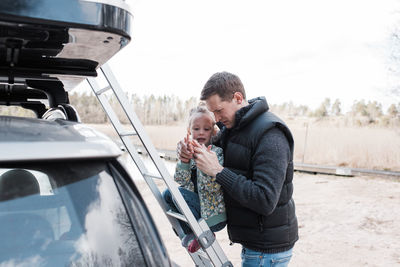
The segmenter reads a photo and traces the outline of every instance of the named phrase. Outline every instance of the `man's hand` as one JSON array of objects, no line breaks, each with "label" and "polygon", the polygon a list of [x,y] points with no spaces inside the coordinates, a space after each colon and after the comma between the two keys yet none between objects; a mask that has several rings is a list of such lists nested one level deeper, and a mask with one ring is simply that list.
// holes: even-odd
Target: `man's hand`
[{"label": "man's hand", "polygon": [[212,176],[212,177],[216,177],[217,173],[221,172],[223,169],[218,160],[218,158],[215,152],[211,151],[211,146],[205,147],[205,144],[201,145],[196,142],[196,140],[195,139],[193,143],[194,155],[195,161],[198,169],[199,169],[206,174]]},{"label": "man's hand", "polygon": [[177,147],[177,155],[180,161],[186,163],[187,163],[193,158],[193,154],[194,152],[192,142],[191,142],[189,134],[187,134],[187,136],[182,140],[178,142]]}]

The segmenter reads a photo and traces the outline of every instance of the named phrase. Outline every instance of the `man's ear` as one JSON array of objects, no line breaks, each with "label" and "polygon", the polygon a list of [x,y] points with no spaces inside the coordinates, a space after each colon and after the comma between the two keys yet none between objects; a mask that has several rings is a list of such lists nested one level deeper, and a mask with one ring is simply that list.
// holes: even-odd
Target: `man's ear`
[{"label": "man's ear", "polygon": [[238,104],[242,104],[243,100],[244,100],[243,95],[239,92],[235,92],[233,96],[234,101]]},{"label": "man's ear", "polygon": [[214,125],[212,133],[212,136],[215,136],[219,131],[219,127],[218,129],[217,125]]}]

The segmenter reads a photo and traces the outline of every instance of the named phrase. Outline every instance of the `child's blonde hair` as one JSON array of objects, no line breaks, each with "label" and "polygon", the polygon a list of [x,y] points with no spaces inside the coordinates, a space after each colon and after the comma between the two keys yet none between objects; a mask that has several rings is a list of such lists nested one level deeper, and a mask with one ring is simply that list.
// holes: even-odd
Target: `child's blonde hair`
[{"label": "child's blonde hair", "polygon": [[190,129],[193,119],[197,114],[204,114],[208,115],[212,118],[213,128],[216,124],[214,114],[208,110],[204,102],[200,102],[197,107],[191,109],[189,113],[188,129]]}]

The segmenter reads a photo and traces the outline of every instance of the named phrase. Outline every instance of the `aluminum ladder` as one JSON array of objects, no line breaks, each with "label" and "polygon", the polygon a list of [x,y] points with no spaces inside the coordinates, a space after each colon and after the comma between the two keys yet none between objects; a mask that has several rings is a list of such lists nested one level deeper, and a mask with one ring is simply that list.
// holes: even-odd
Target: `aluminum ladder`
[{"label": "aluminum ladder", "polygon": [[[104,76],[107,85],[103,88],[100,87],[96,78],[88,78],[87,80],[91,88],[98,99],[129,154],[133,160],[166,215],[177,235],[182,239],[184,234],[178,220],[186,221],[198,239],[202,249],[194,253],[188,252],[196,266],[233,266],[226,256],[204,219],[196,220],[178,189],[177,185],[167,170],[158,153],[145,131],[144,127],[138,118],[122,89],[119,85],[109,66],[105,64],[99,69]],[[132,131],[126,131],[123,126],[112,107],[105,93],[107,91],[111,91],[118,101],[134,130]],[[159,175],[150,174],[135,148],[131,139],[132,135],[139,137],[141,143],[147,152]],[[168,209],[160,191],[153,179],[162,179],[169,189],[181,213],[176,213]]]}]

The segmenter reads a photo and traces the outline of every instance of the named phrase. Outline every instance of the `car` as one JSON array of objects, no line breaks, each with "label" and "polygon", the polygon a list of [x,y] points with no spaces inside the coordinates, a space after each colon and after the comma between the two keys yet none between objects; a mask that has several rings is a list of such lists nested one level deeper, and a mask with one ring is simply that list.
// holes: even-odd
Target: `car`
[{"label": "car", "polygon": [[0,116],[0,266],[172,266],[171,261],[150,213],[133,180],[120,161],[123,151],[109,138],[80,122],[79,114],[69,102],[68,92],[88,77],[96,77],[96,70],[129,42],[131,15],[124,1],[24,0],[0,1],[0,105],[18,107],[32,110],[36,117]]}]

